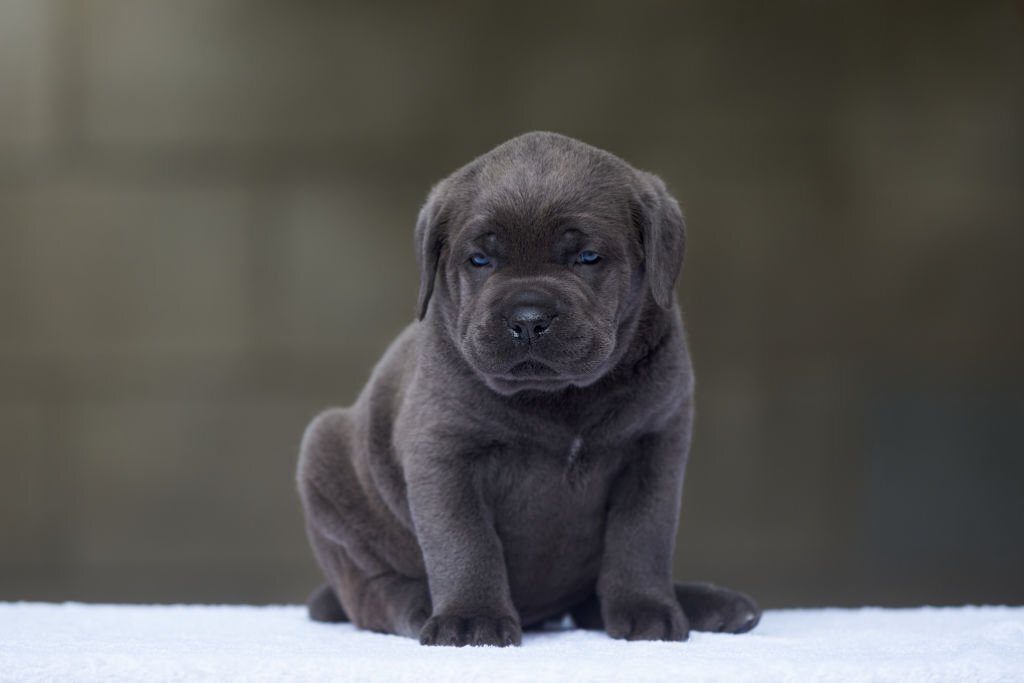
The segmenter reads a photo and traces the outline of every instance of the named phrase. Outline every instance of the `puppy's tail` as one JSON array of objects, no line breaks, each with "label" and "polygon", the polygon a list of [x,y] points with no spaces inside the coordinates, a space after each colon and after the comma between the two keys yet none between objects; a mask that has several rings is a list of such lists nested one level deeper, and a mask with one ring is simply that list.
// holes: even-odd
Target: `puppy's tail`
[{"label": "puppy's tail", "polygon": [[307,608],[310,619],[320,622],[345,622],[349,621],[333,589],[328,584],[323,584],[312,592],[307,600]]}]

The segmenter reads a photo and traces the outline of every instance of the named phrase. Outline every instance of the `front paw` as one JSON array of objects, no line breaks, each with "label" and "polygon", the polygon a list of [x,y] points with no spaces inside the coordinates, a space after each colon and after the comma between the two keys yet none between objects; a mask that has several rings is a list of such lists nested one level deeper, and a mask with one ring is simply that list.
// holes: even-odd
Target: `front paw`
[{"label": "front paw", "polygon": [[460,646],[471,645],[488,645],[502,647],[521,644],[522,634],[520,623],[516,617],[509,615],[485,616],[477,615],[471,616],[455,614],[435,614],[426,621],[420,633],[420,643],[424,645]]},{"label": "front paw", "polygon": [[613,638],[632,640],[650,640],[683,641],[688,638],[689,624],[686,616],[673,597],[667,597],[663,599],[648,597],[636,597],[632,598],[615,600],[604,606],[603,617],[606,631]]}]

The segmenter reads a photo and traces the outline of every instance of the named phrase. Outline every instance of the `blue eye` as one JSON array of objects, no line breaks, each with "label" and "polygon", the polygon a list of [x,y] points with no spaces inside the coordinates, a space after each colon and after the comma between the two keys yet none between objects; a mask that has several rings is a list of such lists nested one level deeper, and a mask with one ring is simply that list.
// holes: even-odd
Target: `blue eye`
[{"label": "blue eye", "polygon": [[492,262],[490,260],[487,256],[478,253],[471,256],[470,261],[474,266],[479,267],[483,267],[488,265]]},{"label": "blue eye", "polygon": [[578,262],[585,265],[591,265],[596,263],[601,260],[601,256],[597,253],[589,250],[584,250],[578,256]]}]

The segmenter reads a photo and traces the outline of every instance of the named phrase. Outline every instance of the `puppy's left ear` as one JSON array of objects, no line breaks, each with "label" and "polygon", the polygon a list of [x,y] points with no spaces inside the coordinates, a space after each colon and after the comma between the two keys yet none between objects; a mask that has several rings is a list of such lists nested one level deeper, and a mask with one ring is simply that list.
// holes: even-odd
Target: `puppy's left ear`
[{"label": "puppy's left ear", "polygon": [[653,298],[664,309],[672,308],[674,287],[682,269],[686,245],[685,222],[677,201],[669,194],[663,181],[655,175],[638,170],[639,189],[633,208],[633,217],[639,228],[643,247],[645,272]]},{"label": "puppy's left ear", "polygon": [[445,213],[443,209],[446,183],[442,181],[432,189],[419,213],[414,234],[417,258],[420,276],[420,284],[417,308],[417,317],[420,321],[425,317],[433,291],[441,253],[444,242]]}]

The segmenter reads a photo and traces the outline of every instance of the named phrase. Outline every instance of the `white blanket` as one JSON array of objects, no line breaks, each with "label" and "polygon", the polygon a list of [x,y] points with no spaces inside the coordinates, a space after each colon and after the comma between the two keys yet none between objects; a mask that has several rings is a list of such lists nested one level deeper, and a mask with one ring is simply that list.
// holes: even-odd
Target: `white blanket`
[{"label": "white blanket", "polygon": [[671,681],[675,683],[702,681],[895,681],[1024,681],[1024,608],[993,607],[768,611],[756,631],[740,636],[694,633],[686,643],[626,643],[593,632],[567,631],[526,634],[521,648],[424,648],[413,640],[358,631],[350,625],[310,623],[301,607],[187,606],[118,606],[72,604],[0,603],[0,681],[228,681],[232,680],[439,681]]}]

